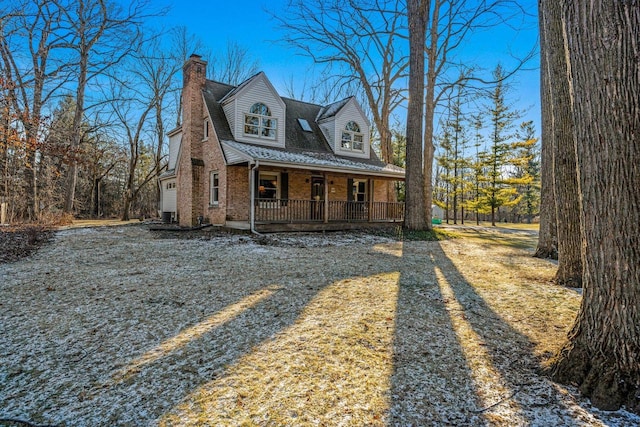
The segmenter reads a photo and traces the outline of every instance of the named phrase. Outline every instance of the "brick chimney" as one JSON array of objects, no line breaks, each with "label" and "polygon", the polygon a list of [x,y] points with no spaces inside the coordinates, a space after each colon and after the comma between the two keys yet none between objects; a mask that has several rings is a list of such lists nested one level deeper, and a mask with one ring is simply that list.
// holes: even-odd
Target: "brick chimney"
[{"label": "brick chimney", "polygon": [[206,80],[206,62],[198,55],[192,54],[183,67],[182,116],[182,132],[181,153],[179,161],[177,199],[179,222],[181,226],[193,226],[198,224],[198,217],[204,216],[203,198],[204,178],[204,170],[202,141],[204,137],[204,107],[202,93]]}]

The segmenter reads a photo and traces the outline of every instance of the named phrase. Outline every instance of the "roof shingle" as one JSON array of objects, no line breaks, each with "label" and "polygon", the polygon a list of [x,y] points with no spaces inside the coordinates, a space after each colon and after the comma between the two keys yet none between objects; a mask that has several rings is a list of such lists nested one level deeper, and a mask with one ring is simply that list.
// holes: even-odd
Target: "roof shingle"
[{"label": "roof shingle", "polygon": [[[334,154],[318,124],[320,117],[324,119],[336,114],[351,98],[347,98],[327,106],[322,106],[286,98],[281,98],[286,106],[285,133],[285,149],[280,149],[236,141],[230,128],[220,101],[228,97],[230,93],[238,90],[244,83],[237,87],[213,81],[207,79],[203,92],[205,103],[227,159],[233,159],[234,163],[260,160],[292,165],[343,170],[353,173],[375,174],[400,178],[404,177],[404,169],[382,162],[372,149],[370,158],[364,159],[341,156]],[[309,122],[312,132],[307,132],[302,129],[298,121],[299,117]]]}]

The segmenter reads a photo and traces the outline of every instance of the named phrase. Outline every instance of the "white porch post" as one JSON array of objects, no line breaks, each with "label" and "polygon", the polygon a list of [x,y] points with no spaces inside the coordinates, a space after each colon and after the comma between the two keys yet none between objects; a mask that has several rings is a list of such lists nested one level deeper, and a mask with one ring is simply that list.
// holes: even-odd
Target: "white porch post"
[{"label": "white porch post", "polygon": [[250,230],[255,233],[255,196],[256,198],[255,192],[255,188],[256,172],[259,166],[259,162],[256,160],[255,164],[251,165],[249,173],[250,197],[250,216],[249,220],[250,224]]}]

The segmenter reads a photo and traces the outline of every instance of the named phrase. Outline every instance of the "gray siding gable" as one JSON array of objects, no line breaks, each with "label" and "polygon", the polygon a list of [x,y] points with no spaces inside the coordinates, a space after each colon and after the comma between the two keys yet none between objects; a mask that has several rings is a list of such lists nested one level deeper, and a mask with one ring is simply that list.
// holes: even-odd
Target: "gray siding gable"
[{"label": "gray siding gable", "polygon": [[[322,115],[329,120],[334,120],[336,115],[353,97],[349,97],[330,105],[332,116],[328,116],[327,107],[288,98],[281,98],[286,110],[284,129],[286,137],[285,146],[274,150],[300,154],[305,153],[320,157],[325,156],[347,159],[352,156],[336,156],[321,129],[317,119]],[[221,101],[229,99],[228,94],[237,88],[223,83],[208,80],[203,90],[204,100],[217,135],[220,141],[228,141],[237,143],[248,147],[254,146],[259,148],[261,145],[238,141],[233,135],[222,105]],[[355,161],[365,163],[371,166],[382,167],[386,164],[378,158],[374,150],[369,150],[369,156],[365,158],[352,159]],[[307,132],[303,130],[298,121],[299,118],[307,120],[313,132]],[[233,164],[241,159],[236,156],[240,153],[235,153]],[[229,150],[224,150],[230,155]],[[293,156],[292,160],[298,157]]]}]

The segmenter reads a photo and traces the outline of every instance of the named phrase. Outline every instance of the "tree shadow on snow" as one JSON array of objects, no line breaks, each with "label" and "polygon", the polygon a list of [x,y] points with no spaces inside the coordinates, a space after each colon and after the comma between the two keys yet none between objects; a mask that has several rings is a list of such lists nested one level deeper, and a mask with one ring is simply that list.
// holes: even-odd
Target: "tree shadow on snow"
[{"label": "tree shadow on snow", "polygon": [[[528,338],[510,326],[506,320],[496,313],[468,282],[446,255],[439,243],[431,242],[406,242],[402,257],[408,268],[401,270],[394,349],[394,371],[392,379],[390,425],[483,425],[487,424],[520,425],[553,423],[565,425],[579,425],[563,407],[551,382],[540,375],[532,344]],[[415,279],[412,269],[418,259],[432,274],[432,279],[426,282]]]}]

